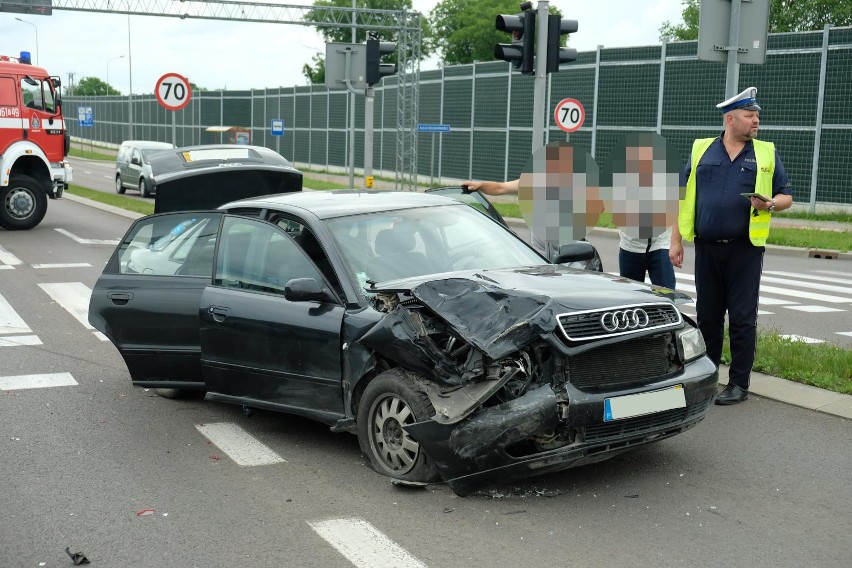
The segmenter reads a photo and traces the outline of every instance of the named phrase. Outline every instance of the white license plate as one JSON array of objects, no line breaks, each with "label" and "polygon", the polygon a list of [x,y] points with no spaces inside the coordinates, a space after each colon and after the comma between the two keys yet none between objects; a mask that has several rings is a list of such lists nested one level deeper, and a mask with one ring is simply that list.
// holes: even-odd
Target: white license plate
[{"label": "white license plate", "polygon": [[606,399],[604,421],[611,421],[634,417],[669,410],[686,407],[684,390],[682,385],[677,385],[666,389]]}]

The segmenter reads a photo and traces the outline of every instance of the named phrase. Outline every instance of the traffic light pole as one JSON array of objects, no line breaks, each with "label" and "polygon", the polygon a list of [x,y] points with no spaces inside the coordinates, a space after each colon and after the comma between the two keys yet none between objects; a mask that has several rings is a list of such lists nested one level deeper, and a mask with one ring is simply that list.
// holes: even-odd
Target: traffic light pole
[{"label": "traffic light pole", "polygon": [[538,31],[537,37],[534,85],[533,135],[532,140],[532,152],[534,153],[544,145],[544,137],[546,85],[546,58],[548,42],[548,32],[549,0],[539,0],[537,7],[537,19],[536,26]]},{"label": "traffic light pole", "polygon": [[364,163],[365,189],[371,189],[373,185],[372,182],[373,174],[372,170],[373,162],[373,133],[374,93],[373,87],[369,86],[365,90],[365,132]]}]

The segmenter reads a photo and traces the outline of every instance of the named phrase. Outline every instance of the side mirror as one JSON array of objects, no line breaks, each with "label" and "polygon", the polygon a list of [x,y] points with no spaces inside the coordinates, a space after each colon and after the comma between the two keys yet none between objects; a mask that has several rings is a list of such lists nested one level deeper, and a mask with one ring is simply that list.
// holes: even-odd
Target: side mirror
[{"label": "side mirror", "polygon": [[317,280],[313,278],[296,278],[288,281],[285,286],[285,299],[296,302],[308,301],[331,302],[337,301],[328,290],[323,288]]},{"label": "side mirror", "polygon": [[554,264],[560,264],[586,261],[594,259],[596,255],[596,251],[594,247],[591,243],[584,241],[577,241],[569,244],[561,245],[558,250],[552,256],[550,261]]},{"label": "side mirror", "polygon": [[61,81],[59,77],[52,77],[50,78],[54,91],[55,105],[57,110],[57,114],[61,114],[62,97],[61,96]]},{"label": "side mirror", "polygon": [[141,165],[141,162],[139,158],[134,156],[131,160],[131,164],[136,165]]}]

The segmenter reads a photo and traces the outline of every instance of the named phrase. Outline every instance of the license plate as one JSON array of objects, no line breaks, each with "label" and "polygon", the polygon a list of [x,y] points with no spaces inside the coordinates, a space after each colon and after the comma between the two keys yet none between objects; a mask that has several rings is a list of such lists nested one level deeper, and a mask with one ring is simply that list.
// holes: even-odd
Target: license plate
[{"label": "license plate", "polygon": [[604,421],[611,421],[634,417],[669,410],[686,407],[684,390],[681,384],[676,386],[660,390],[606,399]]}]

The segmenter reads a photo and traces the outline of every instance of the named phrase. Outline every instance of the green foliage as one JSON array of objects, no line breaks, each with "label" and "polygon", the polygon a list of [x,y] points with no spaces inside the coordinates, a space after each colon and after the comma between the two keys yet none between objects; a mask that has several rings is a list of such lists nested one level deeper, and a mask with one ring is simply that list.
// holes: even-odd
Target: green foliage
[{"label": "green foliage", "polygon": [[[357,0],[356,5],[357,9],[392,10],[403,10],[412,11],[412,0]],[[324,53],[312,56],[311,63],[304,64],[302,70],[303,75],[313,84],[324,84],[325,78]],[[317,30],[327,42],[352,43],[352,31],[350,27],[317,26]],[[398,42],[398,35],[388,30],[370,30],[366,28],[356,28],[356,43],[365,43],[368,30],[377,32],[381,41]],[[313,4],[314,8],[323,7],[352,8],[352,0],[316,0]],[[428,22],[423,17],[421,33],[423,39],[421,49],[421,58],[428,56],[429,52],[429,45],[428,41],[429,31]],[[323,11],[314,9],[308,12],[305,18],[315,21],[331,20],[323,15]],[[359,23],[369,21],[369,15],[356,12],[356,18]],[[397,55],[389,56],[382,59],[388,63],[397,63]],[[334,17],[339,21],[339,14]]]},{"label": "green foliage", "polygon": [[[496,31],[495,24],[496,16],[500,14],[514,14],[519,12],[519,0],[441,0],[430,13],[433,28],[430,40],[430,49],[439,54],[445,65],[469,64],[475,61],[494,61],[494,46],[499,43],[507,43],[511,41],[508,33]],[[561,16],[561,12],[551,4],[549,13]],[[566,39],[563,35],[561,42],[565,44]]]},{"label": "green foliage", "polygon": [[102,80],[96,77],[84,77],[74,86],[73,95],[76,96],[96,96],[117,95],[121,95],[121,92],[112,87]]},{"label": "green foliage", "polygon": [[67,193],[102,203],[138,213],[148,215],[154,213],[154,202],[150,200],[141,200],[113,193],[110,193],[94,190],[71,184],[68,189]]},{"label": "green foliage", "polygon": [[[847,0],[770,0],[769,21],[769,33],[820,30],[828,23],[838,26],[852,26],[852,3]],[[693,40],[698,39],[699,17],[699,0],[683,0],[682,23],[675,25],[668,20],[660,27],[660,39],[668,41]]]},{"label": "green foliage", "polygon": [[[758,329],[757,340],[756,359],[753,367],[755,371],[844,394],[852,394],[852,351],[829,343],[813,344],[781,337],[780,333],[773,329]],[[726,329],[722,360],[726,364],[730,364],[730,348]]]},{"label": "green foliage", "polygon": [[325,84],[325,57],[317,52],[312,58],[313,65],[307,63],[303,65],[302,72],[306,79],[312,84]]}]

